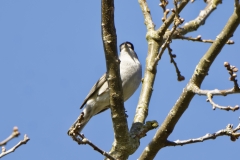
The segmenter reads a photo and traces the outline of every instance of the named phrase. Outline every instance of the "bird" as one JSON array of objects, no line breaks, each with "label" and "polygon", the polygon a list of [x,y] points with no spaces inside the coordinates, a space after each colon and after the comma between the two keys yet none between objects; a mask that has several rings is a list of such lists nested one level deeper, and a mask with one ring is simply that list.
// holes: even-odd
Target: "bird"
[{"label": "bird", "polygon": [[[123,98],[124,102],[130,98],[132,96],[139,86],[141,82],[142,74],[142,67],[134,48],[133,44],[127,41],[122,43],[119,47],[120,51],[119,60],[120,58],[120,75],[122,82]],[[91,118],[96,115],[106,110],[110,107],[109,100],[109,91],[107,79],[107,74],[105,73],[95,84],[91,89],[80,107],[80,109],[84,108],[82,112],[83,116],[84,115],[80,125],[78,129],[79,134]],[[74,126],[75,125],[77,121],[72,125]]]}]

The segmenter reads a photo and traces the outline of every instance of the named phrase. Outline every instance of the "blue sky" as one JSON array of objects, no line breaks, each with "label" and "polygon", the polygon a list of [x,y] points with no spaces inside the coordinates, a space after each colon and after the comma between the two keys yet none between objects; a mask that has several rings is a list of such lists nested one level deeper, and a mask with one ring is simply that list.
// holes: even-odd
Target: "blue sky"
[{"label": "blue sky", "polygon": [[[74,0],[69,1],[63,0],[40,0],[1,0],[0,5],[0,69],[1,77],[0,81],[1,131],[0,139],[3,139],[10,134],[13,126],[18,126],[22,135],[5,146],[8,149],[19,141],[26,132],[31,140],[25,145],[20,147],[13,153],[3,158],[7,160],[19,159],[30,160],[37,160],[98,159],[104,158],[87,145],[79,146],[67,136],[67,130],[75,120],[81,111],[79,107],[92,86],[106,70],[101,34],[101,18],[100,1],[95,2]],[[164,119],[176,101],[192,74],[199,60],[208,49],[211,44],[174,40],[171,46],[182,74],[186,77],[186,81],[178,82],[174,67],[170,64],[168,55],[164,54],[158,66],[158,72],[154,86],[154,90],[150,104],[148,120],[157,120],[160,124]],[[235,126],[239,123],[239,112],[229,112],[217,110],[213,111],[205,96],[195,96],[189,107],[177,125],[169,140],[196,138],[223,129],[229,122]],[[129,41],[133,43],[144,69],[147,52],[146,30],[142,13],[137,1],[115,1],[115,23],[119,45],[124,41]],[[168,147],[161,150],[155,158],[168,160],[177,159],[193,160],[214,159],[229,159],[238,157],[240,141],[232,143],[228,137],[221,137],[214,140],[210,140],[203,143],[193,144],[181,147]],[[202,85],[202,89],[223,89],[230,88],[234,85],[228,80],[229,75],[223,66],[223,62],[227,61],[240,68],[239,59],[240,29],[238,29],[232,38],[236,44],[225,47],[214,63]],[[113,131],[109,110],[92,118],[83,131],[86,137],[105,151],[110,151],[113,139]],[[198,31],[187,35],[192,36],[202,35],[203,39],[215,39],[224,26],[233,11],[233,1],[224,1]],[[196,17],[205,6],[202,1],[198,0],[194,3],[189,4],[180,15],[184,18],[186,22]],[[140,92],[140,87],[136,92],[125,104],[127,110],[129,127],[131,125]],[[156,28],[161,25],[162,11],[158,5],[160,1],[148,1]],[[230,95],[226,97],[214,97],[215,102],[222,105],[233,105],[240,104],[239,95]],[[156,130],[148,132],[147,136],[141,140],[141,147],[128,159],[135,160],[154,135]]]}]

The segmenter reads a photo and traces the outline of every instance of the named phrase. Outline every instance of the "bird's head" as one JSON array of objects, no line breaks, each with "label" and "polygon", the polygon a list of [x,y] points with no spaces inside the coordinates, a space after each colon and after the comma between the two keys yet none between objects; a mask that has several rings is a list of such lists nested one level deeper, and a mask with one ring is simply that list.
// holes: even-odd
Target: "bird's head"
[{"label": "bird's head", "polygon": [[120,44],[119,49],[120,47],[120,57],[125,55],[126,54],[130,55],[133,60],[134,58],[138,59],[137,54],[135,53],[133,44],[131,42],[125,41],[127,42],[122,42],[124,43]]}]

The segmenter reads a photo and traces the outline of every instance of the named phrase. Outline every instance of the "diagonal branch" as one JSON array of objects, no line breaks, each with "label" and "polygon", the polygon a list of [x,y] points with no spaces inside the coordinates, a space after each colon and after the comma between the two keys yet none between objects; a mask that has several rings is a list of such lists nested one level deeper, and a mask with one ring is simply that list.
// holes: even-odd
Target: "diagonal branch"
[{"label": "diagonal branch", "polygon": [[152,66],[150,67],[155,68],[158,62],[161,58],[165,50],[169,45],[171,41],[172,36],[177,27],[178,26],[174,25],[171,31],[169,36],[167,38],[165,42],[161,47],[161,49],[159,53],[155,59],[155,60],[152,65]]},{"label": "diagonal branch", "polygon": [[0,146],[6,145],[10,140],[19,136],[20,134],[19,130],[18,132],[18,127],[14,127],[13,129],[13,133],[12,131],[11,135],[1,142],[0,141]]},{"label": "diagonal branch", "polygon": [[82,112],[75,123],[74,122],[75,126],[74,124],[70,129],[69,128],[68,135],[72,137],[72,139],[78,143],[79,145],[83,144],[87,144],[92,147],[92,148],[98,152],[111,160],[114,160],[114,158],[106,152],[105,151],[101,149],[90,141],[82,134],[79,133],[78,129],[81,125],[83,120],[84,120],[84,112]]},{"label": "diagonal branch", "polygon": [[[215,41],[210,39],[206,40],[202,39],[200,35],[199,35],[195,38],[191,37],[187,37],[182,35],[177,34],[174,38],[176,39],[180,39],[185,40],[196,42],[211,43],[212,43],[214,42]],[[225,43],[230,45],[234,44],[234,41],[233,40],[229,40]]]},{"label": "diagonal branch", "polygon": [[105,151],[101,149],[86,138],[83,134],[77,133],[79,137],[80,135],[81,139],[80,141],[80,139],[76,139],[76,141],[80,144],[87,144],[93,148],[93,149],[106,157],[111,160],[115,160],[115,158],[114,158],[106,152]]},{"label": "diagonal branch", "polygon": [[217,137],[224,136],[230,136],[230,138],[233,142],[234,141],[239,138],[240,134],[240,133],[236,131],[240,130],[240,123],[234,130],[232,125],[228,124],[225,129],[220,130],[212,134],[209,133],[204,136],[198,138],[185,140],[168,141],[166,142],[166,146],[182,146],[188,144],[196,143],[201,142],[212,139],[216,139]]},{"label": "diagonal branch", "polygon": [[10,149],[6,151],[6,150],[3,146],[2,151],[1,155],[0,153],[0,158],[7,155],[8,154],[15,151],[16,149],[22,145],[27,143],[30,139],[28,138],[26,134],[24,135],[24,139],[22,140],[13,147]]},{"label": "diagonal branch", "polygon": [[[163,36],[166,31],[173,21],[175,16],[175,15],[174,11],[164,22],[158,30],[157,28],[157,35],[162,36]],[[179,12],[177,13],[180,13],[184,7],[188,4],[189,0],[181,0],[181,3],[179,4],[177,9],[175,9]]]},{"label": "diagonal branch", "polygon": [[204,10],[200,11],[199,15],[193,20],[184,24],[185,25],[181,28],[178,28],[176,32],[177,32],[178,35],[184,35],[190,32],[195,31],[202,25],[204,25],[206,20],[210,15],[217,7],[218,4],[222,4],[221,3],[222,0],[208,0],[207,3],[207,5]]}]

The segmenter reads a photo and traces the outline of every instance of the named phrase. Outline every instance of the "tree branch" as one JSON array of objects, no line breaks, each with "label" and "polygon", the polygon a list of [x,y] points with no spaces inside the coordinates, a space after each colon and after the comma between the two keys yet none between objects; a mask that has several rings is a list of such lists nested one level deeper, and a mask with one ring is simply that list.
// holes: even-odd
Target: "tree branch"
[{"label": "tree branch", "polygon": [[25,133],[24,138],[23,140],[22,140],[13,147],[10,149],[6,151],[5,147],[2,147],[2,153],[0,154],[0,158],[1,158],[12,152],[13,152],[19,147],[24,144],[25,144],[30,140]]},{"label": "tree branch", "polygon": [[115,160],[115,158],[114,158],[106,152],[105,151],[101,149],[86,138],[83,134],[79,133],[77,133],[79,137],[80,135],[81,139],[80,141],[80,139],[76,139],[79,145],[80,144],[87,144],[93,148],[93,149],[106,157],[111,160]]},{"label": "tree branch", "polygon": [[154,30],[155,26],[152,20],[150,10],[147,4],[146,0],[138,0],[139,3],[142,10],[142,12],[144,16],[144,23],[146,26],[148,31],[149,30]]},{"label": "tree branch", "polygon": [[224,136],[230,136],[230,138],[233,142],[234,141],[239,138],[240,134],[240,133],[236,133],[239,129],[240,131],[240,124],[234,129],[233,130],[233,125],[228,124],[225,129],[220,130],[212,134],[209,134],[209,133],[204,136],[198,138],[186,140],[167,141],[166,144],[166,146],[182,146],[188,144],[196,143],[201,142],[212,139],[216,139],[217,137]]},{"label": "tree branch", "polygon": [[240,93],[240,89],[237,82],[236,78],[237,76],[235,72],[239,71],[237,70],[239,69],[234,66],[231,66],[228,62],[224,62],[224,65],[228,71],[231,77],[230,76],[229,80],[234,82],[234,87],[232,89],[224,90],[217,90],[219,89],[211,90],[201,90],[197,85],[193,86],[192,91],[197,94],[200,95],[204,95],[208,97],[207,101],[211,103],[213,107],[214,111],[217,108],[228,111],[230,110],[234,111],[239,109],[239,106],[237,105],[234,107],[229,106],[225,107],[226,106],[221,106],[215,103],[214,102],[212,99],[214,95],[220,95],[225,96],[229,94],[231,94]]},{"label": "tree branch", "polygon": [[[156,32],[158,33],[156,34],[162,37],[165,33],[166,31],[173,21],[175,16],[175,14],[173,11],[172,13],[164,22],[161,26]],[[189,0],[181,0],[181,3],[179,4],[177,9],[175,9],[179,11],[177,12],[180,13],[185,6],[189,3]]]},{"label": "tree branch", "polygon": [[[155,62],[155,58],[157,57],[159,50],[161,46],[164,42],[162,38],[165,32],[170,25],[174,20],[175,14],[175,12],[172,13],[170,17],[166,20],[164,22],[162,26],[156,31],[154,30],[153,23],[151,19],[150,11],[145,0],[139,0],[139,3],[143,13],[145,20],[145,24],[148,30],[147,33],[146,37],[148,42],[148,55],[146,59],[146,65],[144,77],[142,83],[142,87],[137,108],[132,127],[131,128],[131,134],[138,134],[138,133],[145,122],[146,118],[148,114],[148,108],[151,97],[152,92],[156,74],[156,67],[151,67]],[[184,8],[189,1],[190,0],[182,0],[178,7],[178,14]],[[149,18],[146,18],[146,14]]]},{"label": "tree branch", "polygon": [[[199,42],[208,43],[212,43],[215,41],[210,39],[208,40],[206,40],[202,39],[200,35],[195,38],[191,37],[186,37],[182,35],[177,35],[173,38],[175,39],[179,39],[191,41],[196,42],[194,41]],[[234,41],[233,40],[229,40],[225,43],[230,45],[234,44]]]},{"label": "tree branch", "polygon": [[207,95],[208,99],[206,100],[211,103],[209,104],[212,104],[213,108],[214,111],[216,108],[220,108],[218,109],[229,111],[230,110],[235,111],[239,109],[239,106],[237,105],[234,107],[229,106],[225,107],[226,106],[221,106],[215,103],[212,99],[213,95],[209,93]]},{"label": "tree branch", "polygon": [[119,62],[117,51],[117,39],[114,21],[114,0],[102,0],[102,4],[101,8],[102,16],[101,14],[102,20],[101,24],[102,28],[102,37],[105,55],[107,70],[108,81],[110,100],[110,105],[113,124],[114,133],[115,137],[113,145],[109,154],[118,159],[127,159],[128,155],[128,151],[126,146],[128,146],[129,139],[128,126],[125,114],[124,104],[123,97],[122,88],[122,84],[120,76]]},{"label": "tree branch", "polygon": [[18,132],[18,127],[14,127],[13,129],[13,133],[12,131],[11,135],[1,142],[0,141],[0,146],[3,146],[7,144],[10,140],[19,136],[20,134],[19,130]]},{"label": "tree branch", "polygon": [[184,89],[183,92],[173,107],[170,111],[168,115],[156,133],[152,140],[146,147],[139,158],[139,160],[148,159],[153,159],[161,148],[162,148],[166,145],[165,143],[168,137],[172,132],[179,119],[180,119],[183,114],[188,107],[191,101],[195,94],[192,90],[192,86],[195,85],[200,86],[208,72],[209,69],[211,65],[223,47],[229,39],[231,37],[238,26],[240,21],[240,19],[239,4],[235,9],[233,14],[232,15],[229,19],[226,25],[220,34],[219,34],[214,42],[206,53],[202,58],[198,64],[196,68],[192,77],[187,85]]},{"label": "tree branch", "polygon": [[175,62],[174,58],[176,58],[176,55],[174,54],[172,54],[172,48],[171,50],[170,46],[168,46],[168,51],[170,58],[170,62],[173,63],[174,66],[177,74],[177,79],[178,81],[182,81],[185,80],[185,77],[181,75],[181,73],[178,67],[176,62]]},{"label": "tree branch", "polygon": [[181,28],[178,28],[176,32],[177,32],[178,35],[184,35],[190,32],[195,31],[202,25],[204,25],[206,20],[210,15],[217,7],[218,4],[221,4],[221,0],[208,0],[207,3],[207,5],[204,10],[200,11],[199,16],[193,20],[184,24],[185,25]]}]

